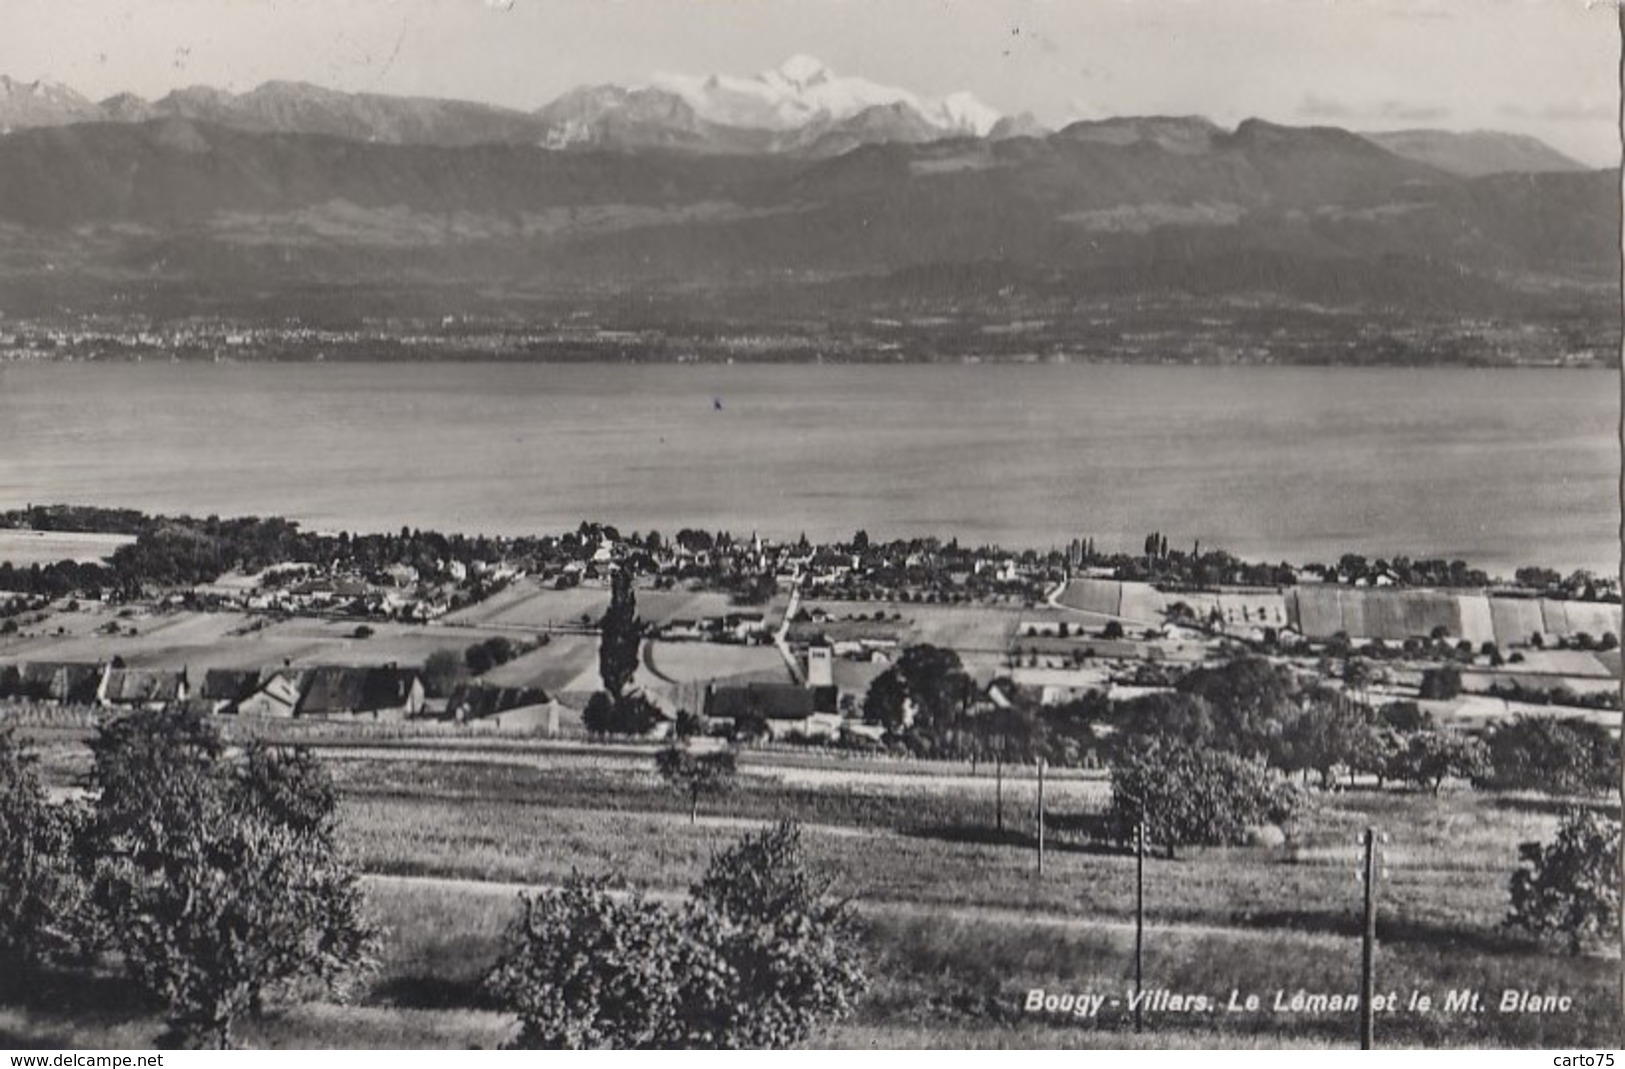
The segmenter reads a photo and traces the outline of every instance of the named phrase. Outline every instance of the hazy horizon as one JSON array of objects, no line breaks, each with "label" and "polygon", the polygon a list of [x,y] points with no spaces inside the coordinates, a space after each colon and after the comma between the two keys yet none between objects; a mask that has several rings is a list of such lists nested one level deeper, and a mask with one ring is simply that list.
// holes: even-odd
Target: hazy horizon
[{"label": "hazy horizon", "polygon": [[1533,136],[1593,167],[1618,163],[1618,30],[1612,7],[1575,0],[1349,0],[1337,3],[1236,0],[1056,4],[1017,0],[969,4],[891,0],[861,8],[834,0],[621,0],[357,0],[336,4],[310,0],[222,5],[196,0],[90,0],[65,6],[42,0],[7,0],[18,13],[0,44],[0,74],[64,84],[96,100],[127,90],[152,99],[188,85],[208,85],[240,92],[271,80],[303,81],[346,91],[457,98],[531,110],[582,84],[648,82],[662,74],[750,76],[799,53],[817,57],[834,71],[936,97],[965,90],[1005,114],[1030,112],[1047,125],[1114,115],[1199,113],[1229,127],[1249,116],[1297,125],[1328,124],[1359,130],[1493,129]]}]

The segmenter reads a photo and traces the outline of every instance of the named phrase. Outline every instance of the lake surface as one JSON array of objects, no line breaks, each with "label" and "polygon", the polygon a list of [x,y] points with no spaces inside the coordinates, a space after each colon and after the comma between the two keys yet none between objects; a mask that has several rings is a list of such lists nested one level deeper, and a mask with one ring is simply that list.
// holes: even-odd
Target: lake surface
[{"label": "lake surface", "polygon": [[322,530],[416,527],[505,534],[559,532],[592,517],[632,530],[702,527],[781,538],[928,534],[1039,549],[1092,535],[1100,548],[1138,549],[1145,533],[1159,529],[1176,545],[1221,545],[1245,556],[1308,562],[1352,552],[1454,557],[1503,573],[1524,563],[1618,571],[1620,378],[1608,371],[1208,368],[1091,366],[826,366],[13,364],[0,367],[0,509],[47,501],[119,505],[156,512],[285,515]]}]

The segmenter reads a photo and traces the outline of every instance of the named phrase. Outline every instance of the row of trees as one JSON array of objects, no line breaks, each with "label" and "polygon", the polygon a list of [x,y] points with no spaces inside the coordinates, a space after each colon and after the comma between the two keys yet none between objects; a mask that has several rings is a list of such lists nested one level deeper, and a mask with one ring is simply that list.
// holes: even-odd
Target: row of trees
[{"label": "row of trees", "polygon": [[1317,775],[1328,788],[1342,776],[1366,775],[1437,792],[1448,779],[1468,780],[1485,787],[1541,790],[1556,794],[1604,792],[1618,779],[1618,758],[1606,728],[1577,718],[1518,717],[1477,734],[1443,729],[1415,702],[1395,702],[1375,709],[1354,698],[1364,685],[1357,673],[1349,673],[1345,691],[1302,680],[1288,668],[1252,658],[1196,668],[1175,680],[1173,689],[1116,703],[1097,693],[1051,707],[1022,700],[1013,687],[1010,706],[989,709],[953,651],[923,645],[910,648],[871,684],[863,705],[866,721],[881,725],[920,754],[971,759],[1044,760],[1057,764],[1116,761],[1146,739],[1161,738],[1258,761],[1281,772]]}]

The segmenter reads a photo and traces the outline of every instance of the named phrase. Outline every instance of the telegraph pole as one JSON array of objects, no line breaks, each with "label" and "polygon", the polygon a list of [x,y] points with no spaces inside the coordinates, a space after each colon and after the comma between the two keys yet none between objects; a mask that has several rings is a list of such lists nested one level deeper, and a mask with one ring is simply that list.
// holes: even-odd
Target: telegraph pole
[{"label": "telegraph pole", "polygon": [[1000,745],[996,754],[996,828],[1001,834],[1004,830],[1002,804],[1002,762],[1004,747],[1004,740],[1001,734]]},{"label": "telegraph pole", "polygon": [[1136,851],[1137,855],[1136,874],[1135,981],[1135,1007],[1134,1018],[1136,1035],[1142,1031],[1143,984],[1144,879],[1146,826],[1143,820],[1136,825]]},{"label": "telegraph pole", "polygon": [[1044,783],[1045,761],[1041,757],[1038,764],[1037,817],[1037,869],[1038,875],[1042,876],[1044,872],[1045,823],[1044,804]]},{"label": "telegraph pole", "polygon": [[1377,847],[1376,828],[1368,826],[1362,835],[1363,851],[1362,868],[1364,908],[1360,1005],[1360,1041],[1362,1050],[1372,1050],[1374,1041],[1374,1016],[1372,1006],[1374,990],[1374,964],[1376,932],[1376,911],[1375,888],[1378,871],[1376,863]]}]

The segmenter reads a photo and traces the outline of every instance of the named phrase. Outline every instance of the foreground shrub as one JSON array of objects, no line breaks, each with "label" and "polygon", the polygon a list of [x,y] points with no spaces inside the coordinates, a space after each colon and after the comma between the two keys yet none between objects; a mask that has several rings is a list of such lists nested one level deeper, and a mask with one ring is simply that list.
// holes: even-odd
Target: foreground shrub
[{"label": "foreground shrub", "polygon": [[105,945],[120,955],[130,976],[167,1006],[164,1045],[217,1048],[230,1046],[233,1022],[244,1012],[259,1010],[270,995],[304,983],[316,983],[342,995],[348,983],[370,964],[378,935],[366,919],[358,875],[341,856],[336,842],[335,791],[323,768],[307,753],[251,749],[244,759],[228,758],[213,727],[201,715],[141,712],[112,721],[93,742],[92,783],[101,793],[78,845],[94,876],[92,887]]},{"label": "foreground shrub", "polygon": [[73,950],[76,941],[75,924],[82,896],[82,885],[75,872],[71,855],[75,811],[51,804],[35,767],[35,757],[19,744],[10,729],[0,731],[0,985],[23,981],[44,962]]},{"label": "foreground shrub", "polygon": [[507,948],[488,979],[492,991],[519,1016],[522,1029],[514,1045],[526,1048],[781,1048],[803,1041],[817,1025],[848,1015],[866,986],[855,929],[847,905],[828,899],[829,882],[806,867],[797,827],[786,822],[759,835],[749,836],[716,858],[685,904],[667,908],[635,894],[616,894],[607,882],[573,875],[563,889],[526,898],[524,914],[509,933]]},{"label": "foreground shrub", "polygon": [[1510,878],[1511,906],[1504,924],[1544,939],[1564,942],[1571,953],[1579,953],[1589,945],[1618,939],[1620,928],[1620,821],[1589,808],[1566,810],[1555,840],[1548,844],[1529,842],[1519,845],[1520,866]]}]

